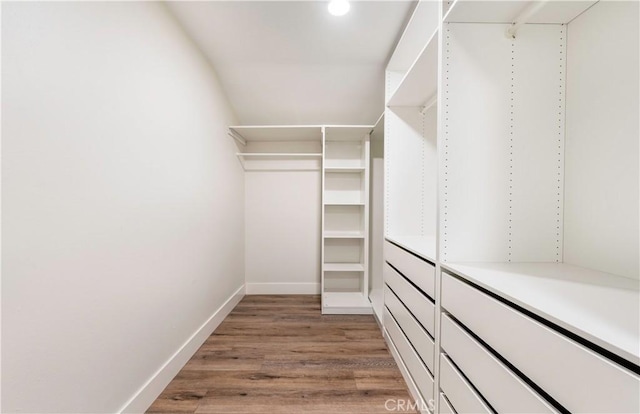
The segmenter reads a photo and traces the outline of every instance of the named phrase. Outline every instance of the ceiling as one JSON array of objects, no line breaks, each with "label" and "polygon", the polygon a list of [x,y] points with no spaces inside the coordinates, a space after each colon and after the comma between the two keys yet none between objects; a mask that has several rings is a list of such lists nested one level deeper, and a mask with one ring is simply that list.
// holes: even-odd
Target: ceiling
[{"label": "ceiling", "polygon": [[246,125],[309,124],[373,124],[384,110],[384,67],[414,5],[411,1],[396,0],[392,1],[351,1],[351,11],[341,18],[330,15],[327,10],[327,1],[238,1],[168,2],[168,6],[187,33],[197,44],[212,63],[240,123]]}]

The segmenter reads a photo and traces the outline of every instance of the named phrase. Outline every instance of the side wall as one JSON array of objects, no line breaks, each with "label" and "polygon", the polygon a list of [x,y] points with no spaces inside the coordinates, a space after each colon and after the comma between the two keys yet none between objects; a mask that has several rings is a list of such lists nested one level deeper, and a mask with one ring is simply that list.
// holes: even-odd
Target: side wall
[{"label": "side wall", "polygon": [[639,108],[639,51],[638,2],[619,2],[601,1],[568,25],[567,121],[565,177],[565,233],[564,256],[565,262],[609,272],[636,279],[640,277],[639,244],[639,130],[638,118]]},{"label": "side wall", "polygon": [[[313,170],[285,170],[286,166],[294,161],[277,160],[271,163],[285,168],[246,171],[246,281],[248,294],[320,294],[321,190],[321,172],[317,167]],[[320,164],[316,160],[310,162]]]},{"label": "side wall", "polygon": [[143,411],[240,296],[244,281],[244,178],[233,141],[226,136],[226,126],[236,121],[211,67],[160,3],[3,3],[2,8],[2,149],[2,341],[2,412],[90,412]]}]

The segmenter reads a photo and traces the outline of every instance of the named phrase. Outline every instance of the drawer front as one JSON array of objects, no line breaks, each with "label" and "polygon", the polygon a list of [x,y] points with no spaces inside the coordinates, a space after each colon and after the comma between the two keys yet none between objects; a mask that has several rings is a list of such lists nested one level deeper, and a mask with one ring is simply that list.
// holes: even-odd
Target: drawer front
[{"label": "drawer front", "polygon": [[420,359],[404,335],[386,307],[384,310],[384,326],[386,331],[391,339],[402,359],[414,382],[418,388],[425,402],[426,403],[433,399],[434,391],[434,382],[433,378],[429,373]]},{"label": "drawer front", "polygon": [[442,287],[442,306],[472,331],[556,400],[565,408],[572,412],[597,412],[601,413],[614,412],[619,413],[640,412],[640,378],[631,372],[615,364],[609,360],[467,284],[443,272]]},{"label": "drawer front", "polygon": [[402,303],[388,287],[385,287],[385,303],[390,312],[406,336],[430,371],[433,372],[434,366],[434,353],[435,345],[433,341],[422,327],[409,312]]},{"label": "drawer front", "polygon": [[397,269],[417,286],[433,299],[435,298],[435,267],[431,264],[423,260],[387,241],[386,240],[384,254],[386,260]]},{"label": "drawer front", "polygon": [[512,413],[553,413],[557,411],[501,362],[491,354],[479,343],[444,313],[442,316],[441,333],[442,347],[449,357],[497,412]]},{"label": "drawer front", "polygon": [[442,414],[456,414],[455,412],[445,397],[443,393],[440,393],[439,402],[439,413]]},{"label": "drawer front", "polygon": [[440,386],[442,390],[447,397],[455,411],[460,414],[467,413],[492,413],[492,411],[457,369],[452,364],[449,358],[445,355],[441,355],[440,376]]},{"label": "drawer front", "polygon": [[386,283],[395,293],[423,327],[427,330],[432,337],[435,337],[434,333],[435,313],[435,306],[426,296],[404,279],[404,277],[385,263],[384,268],[384,278]]}]

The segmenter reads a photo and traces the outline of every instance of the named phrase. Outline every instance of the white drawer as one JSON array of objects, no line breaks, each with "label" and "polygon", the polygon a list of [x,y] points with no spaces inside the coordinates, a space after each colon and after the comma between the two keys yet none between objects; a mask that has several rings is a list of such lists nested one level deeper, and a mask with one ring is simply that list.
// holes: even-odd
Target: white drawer
[{"label": "white drawer", "polygon": [[432,337],[435,337],[434,333],[435,313],[435,306],[428,298],[412,285],[401,275],[387,264],[385,262],[384,269],[384,278],[386,283],[395,293],[423,327],[427,330]]},{"label": "white drawer", "polygon": [[440,393],[439,402],[439,413],[442,414],[456,414],[455,412],[445,397],[443,393]]},{"label": "white drawer", "polygon": [[493,411],[486,404],[462,375],[452,364],[447,355],[441,355],[440,374],[440,387],[447,397],[455,411],[460,414],[467,413],[492,413]]},{"label": "white drawer", "polygon": [[384,312],[384,325],[385,329],[396,348],[419,391],[423,398],[425,403],[433,399],[434,391],[434,380],[416,353],[387,309],[385,307]]},{"label": "white drawer", "polygon": [[441,332],[442,347],[449,357],[497,412],[502,413],[553,413],[557,411],[507,367],[490,353],[455,322],[443,313],[442,317]]},{"label": "white drawer", "polygon": [[434,366],[434,355],[435,345],[432,339],[409,312],[402,303],[388,287],[385,287],[385,304],[396,321],[405,334],[408,339],[431,372],[433,372]]},{"label": "white drawer", "polygon": [[387,261],[402,273],[406,277],[433,299],[435,299],[435,268],[432,264],[425,261],[387,241],[386,240],[384,254],[386,262]]},{"label": "white drawer", "polygon": [[572,412],[583,412],[614,413],[640,412],[640,378],[635,374],[561,334],[450,275],[443,273],[442,284],[442,306],[484,341],[567,409]]}]

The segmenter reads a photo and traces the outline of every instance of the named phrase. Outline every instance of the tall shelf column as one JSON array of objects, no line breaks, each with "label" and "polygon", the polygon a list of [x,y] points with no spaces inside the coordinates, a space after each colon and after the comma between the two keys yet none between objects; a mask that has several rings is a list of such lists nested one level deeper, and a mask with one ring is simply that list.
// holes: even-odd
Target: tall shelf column
[{"label": "tall shelf column", "polygon": [[325,126],[323,130],[322,205],[322,314],[372,314],[372,308],[368,296],[369,242],[369,159],[371,126]]}]

